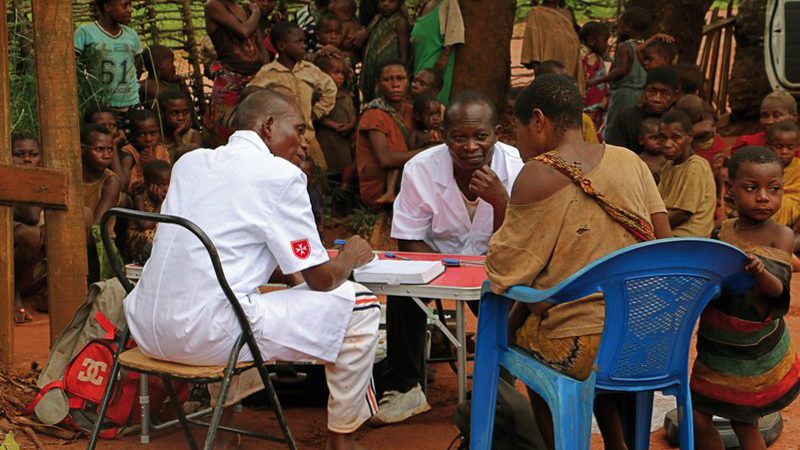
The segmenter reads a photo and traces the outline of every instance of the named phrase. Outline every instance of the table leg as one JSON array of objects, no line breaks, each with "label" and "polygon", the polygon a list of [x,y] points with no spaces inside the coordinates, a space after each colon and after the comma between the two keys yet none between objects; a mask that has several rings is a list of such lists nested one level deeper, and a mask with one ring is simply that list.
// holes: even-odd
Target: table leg
[{"label": "table leg", "polygon": [[149,397],[148,375],[144,374],[140,374],[139,393],[139,400],[141,411],[141,418],[140,441],[143,444],[148,444],[150,441],[150,420]]},{"label": "table leg", "polygon": [[[445,324],[440,321],[438,317],[423,301],[416,297],[411,297],[414,302],[419,306],[426,315],[428,319],[432,321],[437,328],[439,328],[446,337],[457,349],[461,349],[463,346],[463,341],[458,339],[457,337],[452,334]],[[457,305],[460,305],[461,301],[456,301]],[[462,317],[463,315],[463,306],[462,308]],[[458,306],[457,307],[458,312]]]},{"label": "table leg", "polygon": [[464,309],[464,301],[456,301],[456,333],[458,341],[462,344],[457,347],[457,352],[458,402],[460,403],[466,400],[466,385],[467,375],[466,362],[467,358],[465,320]]}]

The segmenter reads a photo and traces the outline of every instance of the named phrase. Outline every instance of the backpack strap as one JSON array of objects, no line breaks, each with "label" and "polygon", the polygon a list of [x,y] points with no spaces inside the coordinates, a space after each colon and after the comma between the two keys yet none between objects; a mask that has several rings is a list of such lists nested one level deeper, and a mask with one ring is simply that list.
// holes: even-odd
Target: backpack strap
[{"label": "backpack strap", "polygon": [[618,206],[594,188],[590,180],[585,177],[581,169],[576,165],[567,162],[554,152],[548,152],[533,158],[537,161],[556,170],[572,180],[582,191],[596,202],[615,221],[640,242],[648,241],[656,239],[652,225],[642,218]]},{"label": "backpack strap", "polygon": [[113,340],[115,336],[117,329],[111,321],[104,315],[100,309],[98,309],[96,314],[95,319],[106,332],[106,333],[102,338],[104,339]]},{"label": "backpack strap", "polygon": [[27,405],[24,411],[24,415],[33,415],[35,408],[44,396],[47,393],[54,388],[58,388],[63,390],[65,386],[63,379],[59,379],[47,384],[43,387],[41,389],[34,399]]}]

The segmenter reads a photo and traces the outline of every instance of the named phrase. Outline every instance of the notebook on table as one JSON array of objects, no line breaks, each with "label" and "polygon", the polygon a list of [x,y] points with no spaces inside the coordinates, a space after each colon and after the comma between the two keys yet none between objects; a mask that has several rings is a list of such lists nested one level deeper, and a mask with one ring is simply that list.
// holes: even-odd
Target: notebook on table
[{"label": "notebook on table", "polygon": [[395,260],[380,260],[376,257],[373,261],[361,267],[355,269],[353,273],[355,281],[365,283],[400,284],[427,284],[445,271],[445,266],[439,261],[417,261]]}]

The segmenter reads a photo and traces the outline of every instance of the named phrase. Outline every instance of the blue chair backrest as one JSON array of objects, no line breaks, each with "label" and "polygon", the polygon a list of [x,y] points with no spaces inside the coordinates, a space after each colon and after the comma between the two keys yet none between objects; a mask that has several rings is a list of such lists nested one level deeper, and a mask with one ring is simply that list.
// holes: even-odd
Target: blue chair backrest
[{"label": "blue chair backrest", "polygon": [[668,385],[669,381],[685,375],[688,352],[694,325],[705,306],[720,293],[721,284],[737,291],[752,287],[753,278],[743,271],[747,257],[738,249],[723,242],[696,238],[675,238],[647,242],[626,248],[593,263],[552,289],[558,292],[553,296],[555,300],[567,301],[598,292],[604,293],[606,308],[605,329],[596,361],[598,367],[597,386],[623,390],[627,387],[637,390]]}]

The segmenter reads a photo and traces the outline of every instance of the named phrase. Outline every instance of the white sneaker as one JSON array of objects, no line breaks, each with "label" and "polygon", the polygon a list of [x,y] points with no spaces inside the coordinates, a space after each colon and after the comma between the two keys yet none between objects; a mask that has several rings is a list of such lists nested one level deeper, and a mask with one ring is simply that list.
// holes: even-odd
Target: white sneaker
[{"label": "white sneaker", "polygon": [[379,404],[379,411],[370,421],[371,425],[378,426],[402,422],[411,417],[431,410],[431,406],[428,403],[425,394],[423,393],[419,384],[406,393],[401,393],[397,391],[389,391],[385,392]]}]

